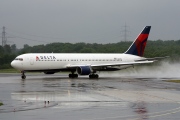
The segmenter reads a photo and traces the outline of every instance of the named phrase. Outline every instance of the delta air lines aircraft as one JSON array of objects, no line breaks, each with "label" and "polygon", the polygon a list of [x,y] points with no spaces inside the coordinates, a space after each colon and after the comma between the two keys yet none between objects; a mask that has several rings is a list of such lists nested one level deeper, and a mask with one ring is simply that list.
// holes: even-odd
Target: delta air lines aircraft
[{"label": "delta air lines aircraft", "polygon": [[148,58],[142,57],[143,55],[146,44],[149,34],[151,27],[152,26],[146,26],[138,36],[126,52],[121,54],[107,54],[101,53],[103,54],[83,53],[33,53],[23,54],[18,56],[11,62],[11,66],[18,70],[20,70],[22,74],[21,77],[22,79],[26,79],[25,72],[43,72],[46,74],[53,74],[57,72],[66,71],[72,72],[69,74],[69,78],[77,78],[79,74],[80,75],[89,75],[89,78],[96,78],[100,77],[95,73],[98,71],[114,71],[132,67],[137,64],[143,64],[152,63],[157,59],[161,57],[153,58]]}]

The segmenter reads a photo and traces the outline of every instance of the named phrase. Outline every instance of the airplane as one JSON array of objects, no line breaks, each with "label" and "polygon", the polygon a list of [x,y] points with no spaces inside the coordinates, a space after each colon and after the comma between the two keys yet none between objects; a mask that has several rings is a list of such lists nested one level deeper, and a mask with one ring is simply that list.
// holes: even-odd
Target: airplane
[{"label": "airplane", "polygon": [[145,26],[143,30],[140,33],[126,52],[122,53],[115,54],[107,53],[31,53],[23,54],[18,56],[11,62],[11,66],[15,68],[16,69],[21,71],[21,77],[22,79],[26,79],[25,71],[26,72],[43,72],[46,74],[53,74],[57,72],[61,72],[66,71],[71,72],[71,74],[69,74],[69,78],[78,78],[78,75],[89,75],[89,78],[99,78],[99,75],[95,73],[98,71],[115,71],[125,69],[131,67],[132,67],[137,64],[145,64],[152,63],[158,59],[165,58],[163,57],[147,58],[143,57],[144,51],[151,27],[152,26]]}]

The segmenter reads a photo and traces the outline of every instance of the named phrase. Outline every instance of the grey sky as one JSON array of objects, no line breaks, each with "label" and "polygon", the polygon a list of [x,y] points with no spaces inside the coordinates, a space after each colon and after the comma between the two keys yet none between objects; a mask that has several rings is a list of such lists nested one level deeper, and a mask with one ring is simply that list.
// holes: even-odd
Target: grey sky
[{"label": "grey sky", "polygon": [[14,38],[8,38],[9,44],[16,44],[19,49],[25,44],[33,45],[44,44],[52,42],[69,42],[74,43],[78,42],[97,43],[115,43],[123,40],[123,36],[121,32],[125,23],[126,23],[130,32],[128,39],[132,41],[146,25],[151,25],[152,28],[149,39],[154,40],[160,39],[167,40],[176,40],[180,39],[180,0],[0,0],[0,27],[1,29],[4,25],[6,28],[7,35]]}]

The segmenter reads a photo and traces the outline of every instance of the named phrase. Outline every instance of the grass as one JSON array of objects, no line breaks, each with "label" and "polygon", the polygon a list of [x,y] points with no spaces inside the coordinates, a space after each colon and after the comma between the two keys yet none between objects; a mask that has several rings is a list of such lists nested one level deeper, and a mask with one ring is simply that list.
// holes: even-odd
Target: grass
[{"label": "grass", "polygon": [[9,69],[0,69],[0,73],[19,73],[21,72],[15,69],[11,68]]},{"label": "grass", "polygon": [[166,82],[169,82],[180,83],[180,80],[166,80]]},{"label": "grass", "polygon": [[0,102],[0,106],[2,106],[4,104]]}]

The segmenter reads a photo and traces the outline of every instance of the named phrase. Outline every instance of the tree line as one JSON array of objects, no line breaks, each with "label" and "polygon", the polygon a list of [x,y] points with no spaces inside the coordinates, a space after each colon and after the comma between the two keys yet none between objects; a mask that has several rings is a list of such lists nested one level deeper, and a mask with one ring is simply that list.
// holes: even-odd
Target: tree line
[{"label": "tree line", "polygon": [[[121,53],[125,52],[132,43],[132,42],[128,41],[130,42],[123,42],[113,43],[103,44],[91,43],[93,44],[87,43],[74,43],[76,44],[68,43],[52,43],[44,45],[29,46],[26,43],[22,49],[17,49],[15,44],[11,45],[0,46],[0,69],[2,69],[11,68],[10,64],[13,59],[18,55],[26,53]],[[170,40],[166,41],[160,40],[153,41],[149,40],[147,43],[144,54],[144,57],[148,57],[148,58],[152,57],[163,56],[170,56],[170,60],[173,62],[174,61],[179,61],[180,59],[180,40]]]}]

